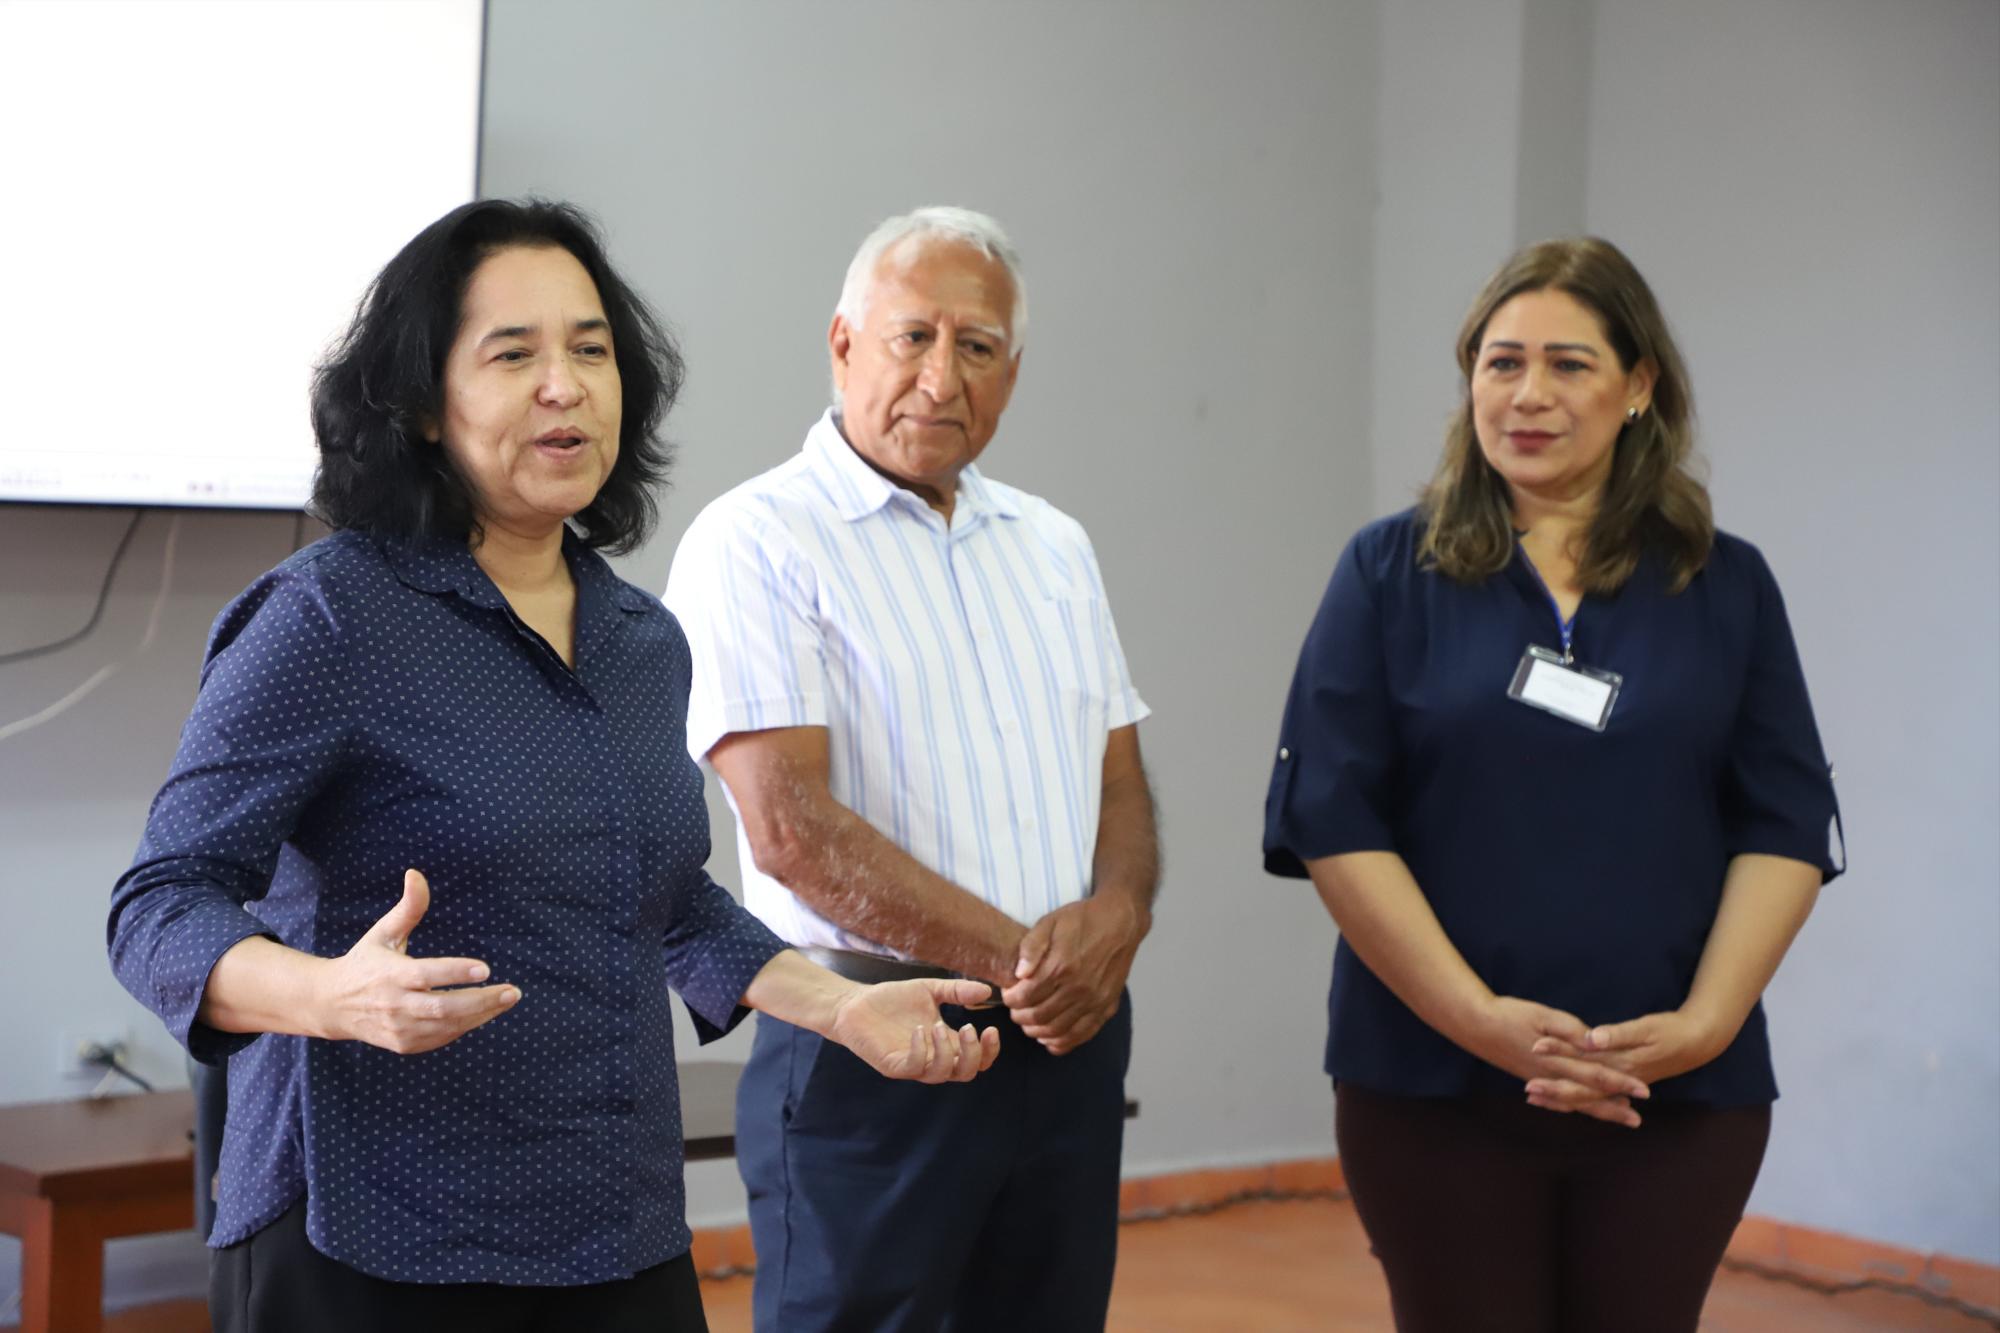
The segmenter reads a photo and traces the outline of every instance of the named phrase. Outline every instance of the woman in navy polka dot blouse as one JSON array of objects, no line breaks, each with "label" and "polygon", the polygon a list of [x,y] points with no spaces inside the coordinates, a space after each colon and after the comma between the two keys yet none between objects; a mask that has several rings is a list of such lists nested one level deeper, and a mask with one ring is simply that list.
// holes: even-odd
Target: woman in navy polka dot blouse
[{"label": "woman in navy polka dot blouse", "polygon": [[257,580],[215,622],[195,706],[131,867],[114,889],[108,936],[116,975],[203,1062],[230,1061],[210,1307],[218,1328],[704,1329],[683,1214],[682,1142],[668,986],[680,991],[705,1041],[757,1008],[832,1036],[890,1077],[963,1082],[992,1062],[998,1043],[943,1025],[938,1006],[985,998],[985,983],[941,979],[859,987],[793,954],[710,879],[703,783],[682,742],[691,659],[679,626],[657,600],[618,579],[597,551],[628,552],[647,536],[668,455],[659,428],[681,382],[680,357],[643,301],[613,272],[587,219],[563,204],[486,201],[459,208],[419,234],[376,278],[343,342],[316,375],[312,415],[321,456],[313,507],[336,531]]}]

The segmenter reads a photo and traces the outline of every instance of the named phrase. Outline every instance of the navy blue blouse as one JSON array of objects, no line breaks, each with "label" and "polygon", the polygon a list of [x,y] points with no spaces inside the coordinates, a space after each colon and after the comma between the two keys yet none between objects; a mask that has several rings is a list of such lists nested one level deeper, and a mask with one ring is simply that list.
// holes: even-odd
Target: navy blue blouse
[{"label": "navy blue blouse", "polygon": [[[262,577],[220,614],[212,632],[198,697],[132,865],[114,889],[108,935],[116,975],[203,1062],[229,1061],[229,1105],[213,1246],[242,1241],[306,1195],[308,1236],[323,1253],[372,1275],[398,1281],[573,1285],[624,1278],[685,1251],[682,1139],[668,985],[680,990],[705,1041],[741,1019],[738,997],[782,944],[705,875],[709,835],[701,778],[682,743],[691,658],[675,618],[570,536],[563,550],[577,587],[575,671],[516,616],[461,542],[386,544],[346,531],[314,544]],[[398,900],[406,867],[428,875],[433,903],[410,940],[413,955],[479,957],[524,997],[504,1014],[438,1050],[406,1057],[359,1042],[224,1034],[194,1021],[213,963],[238,940],[259,933],[320,956],[341,955]]]},{"label": "navy blue blouse", "polygon": [[[1835,796],[1779,589],[1761,554],[1745,541],[1719,533],[1707,566],[1681,594],[1669,595],[1664,565],[1649,557],[1616,595],[1584,597],[1573,626],[1575,660],[1623,675],[1622,687],[1603,733],[1509,698],[1506,689],[1527,646],[1561,647],[1557,611],[1523,553],[1503,572],[1471,586],[1418,567],[1422,519],[1409,511],[1362,528],[1344,551],[1304,645],[1289,698],[1267,802],[1264,848],[1267,871],[1303,878],[1305,860],[1358,851],[1392,851],[1403,857],[1453,943],[1493,991],[1560,1007],[1594,1026],[1676,1008],[1685,1000],[1716,912],[1729,859],[1744,852],[1786,856],[1838,874],[1843,860]],[[1479,1061],[1421,1021],[1340,941],[1335,958],[1326,1069],[1336,1080],[1405,1095],[1519,1094],[1519,1080]],[[1731,1046],[1714,1062],[1657,1086],[1655,1097],[1715,1105],[1765,1104],[1777,1097],[1761,1003]]]}]

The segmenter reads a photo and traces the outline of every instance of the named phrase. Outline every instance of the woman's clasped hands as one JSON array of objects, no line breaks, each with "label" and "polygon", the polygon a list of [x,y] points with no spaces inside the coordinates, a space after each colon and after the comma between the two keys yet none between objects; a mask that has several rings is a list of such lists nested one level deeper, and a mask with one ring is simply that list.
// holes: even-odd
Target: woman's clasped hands
[{"label": "woman's clasped hands", "polygon": [[1593,1029],[1565,1010],[1510,996],[1490,996],[1476,1009],[1466,1047],[1487,1062],[1525,1079],[1528,1102],[1546,1110],[1583,1114],[1636,1129],[1641,1120],[1633,1104],[1651,1096],[1647,1080],[1630,1067],[1624,1052],[1592,1046],[1595,1035],[1616,1029]]},{"label": "woman's clasped hands", "polygon": [[1634,1103],[1650,1098],[1651,1085],[1706,1064],[1728,1043],[1717,1043],[1712,1025],[1684,1010],[1653,1013],[1621,1023],[1591,1027],[1565,1011],[1518,998],[1495,996],[1481,1010],[1476,1052],[1490,1063],[1524,1077],[1528,1103],[1558,1113],[1577,1113],[1636,1129],[1642,1122]]},{"label": "woman's clasped hands", "polygon": [[[1573,1069],[1580,1062],[1621,1073],[1644,1086],[1684,1073],[1712,1061],[1729,1043],[1717,1040],[1714,1026],[1683,1009],[1645,1015],[1623,1023],[1587,1029],[1581,1042],[1556,1034],[1544,1035],[1531,1048],[1539,1059],[1561,1061]],[[1578,1111],[1636,1126],[1640,1120],[1627,1103],[1626,1116],[1600,1114],[1604,1099],[1574,1080],[1560,1076],[1531,1079],[1527,1085],[1529,1103],[1559,1112]]]}]

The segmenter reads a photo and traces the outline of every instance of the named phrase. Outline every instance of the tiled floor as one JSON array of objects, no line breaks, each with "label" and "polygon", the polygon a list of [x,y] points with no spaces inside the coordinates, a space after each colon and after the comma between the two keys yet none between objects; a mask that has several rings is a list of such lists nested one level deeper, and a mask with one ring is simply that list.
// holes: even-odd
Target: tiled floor
[{"label": "tiled floor", "polygon": [[[1109,1333],[1375,1333],[1390,1328],[1386,1292],[1350,1204],[1322,1201],[1244,1203],[1205,1215],[1127,1224],[1122,1230]],[[1723,1272],[1711,1295],[1701,1327],[1719,1333],[1871,1333],[1878,1330],[1989,1331],[2000,1325],[1932,1307],[1913,1297],[1874,1291],[1828,1296],[1746,1274]],[[749,1329],[750,1278],[703,1284],[712,1333],[742,1333]]]},{"label": "tiled floor", "polygon": [[[1389,1329],[1386,1293],[1349,1204],[1317,1200],[1245,1203],[1203,1215],[1128,1224],[1123,1230],[1109,1329],[1113,1333],[1356,1333]],[[1724,1271],[1711,1295],[1701,1327],[1714,1333],[1872,1333],[1883,1330],[1935,1330],[1941,1333],[1968,1333],[2000,1327],[2000,1323],[1937,1308],[1911,1296],[1875,1290],[1828,1296],[1744,1273]],[[186,1302],[129,1312],[107,1322],[107,1333],[195,1333],[208,1327],[200,1304]],[[712,1333],[745,1333],[749,1328],[750,1278],[703,1283]]]}]

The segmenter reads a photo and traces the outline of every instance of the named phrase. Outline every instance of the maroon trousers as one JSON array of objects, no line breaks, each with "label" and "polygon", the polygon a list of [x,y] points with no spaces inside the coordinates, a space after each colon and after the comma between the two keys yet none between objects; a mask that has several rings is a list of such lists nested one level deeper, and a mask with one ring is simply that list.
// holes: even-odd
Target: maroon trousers
[{"label": "maroon trousers", "polygon": [[1741,1216],[1763,1157],[1770,1127],[1770,1107],[1722,1108],[1640,1104],[1643,1125],[1637,1130],[1494,1098],[1434,1099],[1384,1095],[1343,1083],[1337,1090],[1335,1124],[1340,1161],[1361,1222],[1384,1269],[1399,1333],[1599,1333],[1693,1333],[1717,1266]]}]

